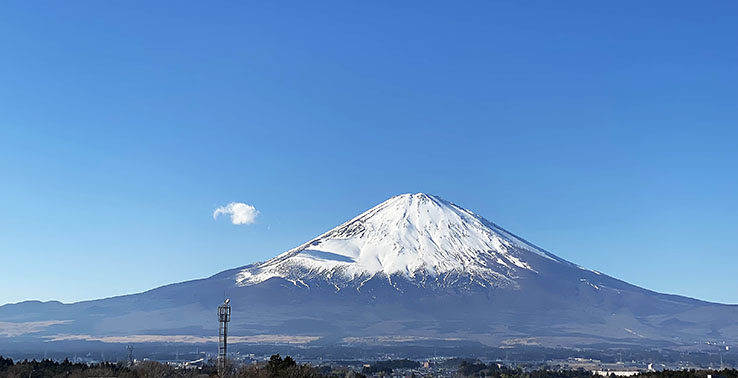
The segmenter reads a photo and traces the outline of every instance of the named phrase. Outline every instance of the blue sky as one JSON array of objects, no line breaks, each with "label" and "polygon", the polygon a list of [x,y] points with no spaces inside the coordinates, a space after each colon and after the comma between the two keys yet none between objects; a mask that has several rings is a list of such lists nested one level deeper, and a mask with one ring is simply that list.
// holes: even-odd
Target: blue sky
[{"label": "blue sky", "polygon": [[[470,209],[563,258],[650,289],[715,301],[738,303],[738,86],[738,3],[732,1],[696,2],[405,1],[251,2],[16,2],[2,2],[0,9],[0,304],[30,299],[74,301],[142,291],[168,283],[202,277],[273,256],[319,234],[395,194],[421,191],[436,194]],[[261,213],[254,224],[237,226],[212,216],[213,210],[234,200],[251,204]]]}]

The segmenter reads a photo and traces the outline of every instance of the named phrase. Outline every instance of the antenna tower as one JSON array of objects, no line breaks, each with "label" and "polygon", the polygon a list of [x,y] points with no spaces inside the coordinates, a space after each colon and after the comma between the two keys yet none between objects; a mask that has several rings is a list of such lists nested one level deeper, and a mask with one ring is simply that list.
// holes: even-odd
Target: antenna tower
[{"label": "antenna tower", "polygon": [[230,299],[226,299],[218,308],[219,330],[219,348],[217,364],[218,362],[218,373],[220,377],[224,377],[226,363],[227,349],[227,329],[231,314]]},{"label": "antenna tower", "polygon": [[126,346],[127,352],[128,363],[129,367],[133,366],[134,362],[133,355],[133,346],[131,345]]}]

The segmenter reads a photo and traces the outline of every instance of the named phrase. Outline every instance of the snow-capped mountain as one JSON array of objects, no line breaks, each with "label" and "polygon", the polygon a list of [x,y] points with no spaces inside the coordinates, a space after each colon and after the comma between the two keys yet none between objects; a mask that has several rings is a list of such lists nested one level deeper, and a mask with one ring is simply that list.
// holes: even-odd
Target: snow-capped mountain
[{"label": "snow-capped mountain", "polygon": [[263,263],[242,270],[237,276],[237,285],[246,286],[258,284],[275,277],[283,278],[297,285],[308,286],[305,280],[322,279],[333,282],[340,287],[377,276],[400,276],[420,286],[429,285],[429,280],[437,286],[449,284],[444,279],[450,276],[466,275],[470,278],[469,282],[488,287],[514,287],[521,271],[537,272],[528,262],[531,256],[542,257],[563,264],[567,263],[521,239],[479,216],[439,197],[421,193],[395,196],[343,224],[304,244]]},{"label": "snow-capped mountain", "polygon": [[233,307],[232,334],[244,342],[282,341],[355,343],[368,340],[462,340],[494,345],[524,344],[586,346],[601,345],[635,345],[680,346],[716,340],[738,342],[738,306],[716,304],[678,296],[655,293],[561,259],[464,208],[433,195],[418,193],[395,196],[316,238],[267,261],[225,271],[208,278],[169,285],[138,294],[71,304],[29,302],[0,306],[0,347],[4,338],[26,337],[41,340],[95,340],[109,342],[212,340],[218,329],[213,312],[227,294]]}]

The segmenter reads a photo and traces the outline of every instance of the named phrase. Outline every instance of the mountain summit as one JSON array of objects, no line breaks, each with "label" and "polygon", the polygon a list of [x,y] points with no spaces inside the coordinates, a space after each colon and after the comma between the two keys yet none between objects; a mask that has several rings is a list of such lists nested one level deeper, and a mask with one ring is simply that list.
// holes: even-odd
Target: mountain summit
[{"label": "mountain summit", "polygon": [[506,231],[474,213],[436,196],[420,193],[395,196],[337,227],[302,245],[261,264],[245,269],[239,273],[237,281],[240,286],[254,285],[276,277],[284,278],[297,285],[307,286],[306,280],[325,279],[343,286],[350,282],[361,281],[377,276],[400,276],[424,286],[429,280],[440,286],[446,285],[446,278],[468,275],[471,283],[487,287],[514,286],[521,271],[536,272],[529,262],[533,256],[563,263],[565,262]]},{"label": "mountain summit", "polygon": [[45,349],[48,341],[173,342],[180,340],[213,340],[218,331],[213,312],[227,294],[233,306],[231,334],[240,336],[235,342],[278,342],[352,344],[382,340],[437,342],[461,340],[495,346],[516,344],[554,346],[692,346],[714,341],[738,343],[738,307],[653,292],[569,262],[543,250],[474,213],[437,196],[419,193],[395,196],[339,226],[268,261],[228,270],[208,278],[164,286],[139,294],[69,304],[28,302],[0,307],[0,339],[22,337],[40,341]]}]

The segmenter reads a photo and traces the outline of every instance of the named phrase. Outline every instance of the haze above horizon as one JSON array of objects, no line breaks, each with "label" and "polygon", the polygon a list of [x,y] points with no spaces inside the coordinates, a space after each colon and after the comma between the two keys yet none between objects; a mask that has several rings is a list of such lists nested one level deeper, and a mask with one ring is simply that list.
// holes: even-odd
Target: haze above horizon
[{"label": "haze above horizon", "polygon": [[738,49],[738,4],[725,1],[700,6],[680,1],[597,3],[505,2],[309,3],[177,3],[78,2],[33,4],[17,1],[0,4],[0,35],[5,59],[0,59],[0,252],[2,261],[0,304],[34,299],[70,302],[138,292],[267,259],[311,239],[396,194],[414,192],[433,193],[474,212],[566,260],[652,290],[726,303],[736,303],[738,226]]}]

